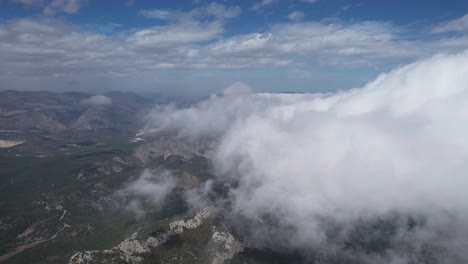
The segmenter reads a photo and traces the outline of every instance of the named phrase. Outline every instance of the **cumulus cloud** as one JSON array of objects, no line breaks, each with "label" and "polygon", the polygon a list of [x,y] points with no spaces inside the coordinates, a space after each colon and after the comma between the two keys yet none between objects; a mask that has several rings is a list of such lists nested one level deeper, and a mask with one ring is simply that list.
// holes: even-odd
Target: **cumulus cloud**
[{"label": "cumulus cloud", "polygon": [[[231,122],[240,114],[239,110],[243,109],[244,116],[252,111],[251,107],[261,107],[261,105],[246,105],[244,102],[244,97],[239,95],[246,94],[250,94],[250,88],[242,83],[235,83],[229,87],[221,94],[212,95],[208,100],[203,102],[196,108],[190,108],[181,110],[177,110],[172,106],[158,108],[152,113],[148,121],[148,126],[157,126],[165,130],[170,130],[179,133],[179,136],[195,138],[205,136],[203,135],[215,136],[219,135],[226,131]],[[191,127],[186,126],[185,122],[198,125]]]},{"label": "cumulus cloud", "polygon": [[213,54],[242,58],[252,56],[258,59],[249,63],[261,63],[266,59],[270,59],[270,63],[295,56],[301,56],[293,58],[297,61],[302,59],[316,63],[333,64],[353,64],[370,63],[370,57],[374,61],[385,58],[411,57],[421,53],[421,49],[417,50],[406,41],[396,41],[394,31],[390,25],[372,22],[363,22],[352,24],[316,22],[291,23],[274,25],[268,32],[241,35],[222,40],[213,44],[209,48]]},{"label": "cumulus cloud", "polygon": [[99,106],[110,105],[112,102],[111,98],[108,97],[103,95],[95,95],[83,100],[84,105],[85,104],[96,106]]},{"label": "cumulus cloud", "polygon": [[299,21],[303,19],[304,17],[304,13],[299,11],[295,11],[291,12],[288,16],[289,19],[293,21]]},{"label": "cumulus cloud", "polygon": [[432,31],[435,33],[455,32],[460,31],[468,31],[468,14],[467,14],[463,16],[449,21],[443,22],[435,26]]},{"label": "cumulus cloud", "polygon": [[[340,21],[300,22],[275,24],[261,31],[225,37],[225,20],[241,12],[235,7],[212,3],[184,13],[179,20],[166,19],[166,12],[156,14],[164,19],[160,25],[126,30],[119,28],[119,33],[114,32],[116,25],[108,25],[115,28],[94,28],[90,25],[81,28],[58,19],[16,19],[0,23],[0,78],[7,89],[46,87],[52,89],[64,89],[71,80],[80,80],[80,89],[98,85],[104,88],[121,89],[130,85],[139,89],[148,89],[170,84],[171,89],[177,86],[187,85],[181,78],[166,75],[167,71],[195,70],[188,75],[203,74],[203,70],[283,69],[313,72],[318,69],[328,69],[332,72],[352,67],[356,69],[368,69],[372,67],[387,67],[429,54],[435,51],[460,51],[468,46],[468,37],[463,35],[424,40],[406,37],[401,30],[387,23],[371,21],[352,22]],[[204,91],[216,88],[211,78],[208,84],[196,87]],[[226,79],[219,76],[218,83]]]},{"label": "cumulus cloud", "polygon": [[[464,250],[468,245],[468,203],[466,199],[468,144],[466,140],[468,113],[468,51],[456,54],[442,54],[404,66],[383,74],[363,87],[342,92],[326,94],[253,94],[244,85],[238,84],[198,105],[187,109],[167,109],[154,117],[160,128],[179,132],[180,136],[195,139],[208,136],[217,138],[211,158],[218,178],[234,182],[229,193],[232,204],[227,213],[232,225],[243,230],[253,244],[278,248],[321,249],[332,254],[351,253],[355,257],[360,256],[372,263],[414,263],[429,255],[444,263],[462,263],[468,261]],[[384,249],[375,251],[359,248],[364,242]],[[383,226],[391,228],[375,233],[375,229]]]}]

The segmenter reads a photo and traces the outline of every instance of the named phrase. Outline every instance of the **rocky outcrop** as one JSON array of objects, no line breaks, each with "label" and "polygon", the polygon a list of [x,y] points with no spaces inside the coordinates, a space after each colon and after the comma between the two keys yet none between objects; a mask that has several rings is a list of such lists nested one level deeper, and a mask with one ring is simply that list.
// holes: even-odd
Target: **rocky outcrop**
[{"label": "rocky outcrop", "polygon": [[239,242],[228,232],[215,231],[212,236],[211,244],[214,257],[213,256],[212,264],[221,264],[228,260],[232,259],[235,255],[243,250],[243,245]]},{"label": "rocky outcrop", "polygon": [[21,144],[25,142],[26,141],[20,141],[4,140],[0,140],[0,148],[8,148],[16,146]]},{"label": "rocky outcrop", "polygon": [[172,231],[177,234],[183,233],[184,229],[194,229],[200,226],[204,221],[206,219],[211,215],[212,210],[213,209],[208,207],[202,209],[192,218],[185,221],[184,220],[180,220],[172,222],[171,222],[169,226],[171,231]]},{"label": "rocky outcrop", "polygon": [[147,243],[143,240],[137,239],[138,233],[134,233],[132,236],[124,240],[112,249],[108,250],[95,250],[80,252],[77,253],[72,256],[69,262],[71,264],[99,263],[109,263],[122,262],[132,264],[142,263],[143,259],[142,254],[150,252],[150,248],[155,244],[151,243]]},{"label": "rocky outcrop", "polygon": [[140,161],[145,164],[157,158],[162,158],[166,159],[170,156],[177,156],[181,157],[187,161],[195,156],[206,156],[206,150],[208,146],[207,142],[199,141],[201,142],[191,142],[178,139],[174,137],[166,136],[160,136],[150,141],[145,144],[143,144],[137,148],[134,152],[134,156]]},{"label": "rocky outcrop", "polygon": [[196,177],[193,175],[186,173],[185,173],[180,177],[178,178],[177,185],[186,190],[189,190],[198,187],[200,184],[200,180]]},{"label": "rocky outcrop", "polygon": [[213,210],[212,208],[203,208],[196,213],[194,217],[185,221],[180,220],[169,223],[169,231],[159,233],[158,236],[151,236],[145,239],[139,238],[137,232],[114,247],[109,250],[94,250],[75,253],[70,259],[69,264],[101,263],[112,263],[121,262],[131,264],[136,264],[141,263],[144,259],[145,254],[149,253],[155,248],[166,242],[170,237],[184,232],[184,229],[194,229],[198,227],[209,217]]},{"label": "rocky outcrop", "polygon": [[134,166],[139,162],[133,157],[124,157],[124,158],[116,156],[110,159],[100,162],[95,162],[77,170],[73,174],[77,180],[85,180],[95,178],[103,175],[107,176],[121,172],[132,166]]}]

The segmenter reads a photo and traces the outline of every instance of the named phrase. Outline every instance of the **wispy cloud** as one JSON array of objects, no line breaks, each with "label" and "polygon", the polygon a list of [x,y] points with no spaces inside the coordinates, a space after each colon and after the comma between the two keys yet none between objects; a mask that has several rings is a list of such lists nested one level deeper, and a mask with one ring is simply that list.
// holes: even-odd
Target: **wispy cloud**
[{"label": "wispy cloud", "polygon": [[151,18],[170,21],[171,20],[175,21],[180,20],[195,20],[201,18],[226,19],[237,17],[241,14],[242,10],[239,6],[225,6],[221,4],[215,3],[210,4],[195,8],[188,12],[183,12],[175,10],[167,9],[154,9],[142,10],[139,14],[147,18]]},{"label": "wispy cloud", "polygon": [[119,190],[116,194],[118,198],[122,199],[123,205],[129,210],[135,213],[137,217],[144,215],[145,211],[142,209],[148,204],[157,207],[159,207],[163,205],[166,199],[176,186],[176,179],[170,171],[153,171],[146,169],[137,179],[131,182],[121,190]]},{"label": "wispy cloud", "polygon": [[142,10],[139,14],[147,18],[150,18],[162,20],[175,20],[180,14],[180,13],[169,10],[157,9],[150,9],[146,10]]},{"label": "wispy cloud", "polygon": [[57,13],[64,13],[73,14],[78,13],[81,7],[89,1],[87,0],[10,0],[13,2],[21,4],[27,8],[41,8],[43,13],[47,15],[53,15]]},{"label": "wispy cloud", "polygon": [[435,26],[432,31],[435,33],[455,32],[460,31],[468,31],[468,14],[467,14],[463,16],[462,17],[451,20],[444,22],[441,23]]},{"label": "wispy cloud", "polygon": [[274,4],[278,2],[278,0],[263,0],[256,2],[251,6],[250,10],[254,10],[253,11],[261,9],[267,6],[273,5]]}]

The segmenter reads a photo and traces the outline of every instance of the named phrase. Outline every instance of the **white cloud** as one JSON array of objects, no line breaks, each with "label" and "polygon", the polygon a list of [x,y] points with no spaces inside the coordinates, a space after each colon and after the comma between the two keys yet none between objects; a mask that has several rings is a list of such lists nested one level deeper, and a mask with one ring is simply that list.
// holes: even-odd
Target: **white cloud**
[{"label": "white cloud", "polygon": [[[159,72],[172,70],[201,69],[235,70],[280,68],[313,71],[318,68],[343,69],[353,67],[363,69],[400,64],[409,60],[431,54],[435,51],[460,51],[468,46],[468,36],[458,36],[420,40],[416,38],[406,38],[399,29],[388,24],[370,21],[356,22],[303,22],[275,24],[263,31],[225,37],[225,18],[233,16],[237,12],[223,12],[231,8],[212,5],[211,9],[205,6],[197,11],[187,12],[192,14],[187,19],[165,20],[163,25],[122,31],[115,33],[104,28],[97,29],[92,26],[78,27],[58,19],[20,19],[7,21],[0,24],[0,77],[7,88],[21,87],[26,90],[35,87],[53,87],[57,89],[64,89],[64,83],[79,79],[82,87],[95,85],[94,81],[104,88],[119,86],[130,80],[140,83],[139,87],[151,88],[160,77]],[[194,13],[213,15],[201,17]],[[173,82],[180,82],[179,77]]]},{"label": "white cloud", "polygon": [[141,176],[136,180],[128,185],[124,190],[127,194],[141,196],[144,198],[149,198],[151,202],[158,204],[162,203],[167,195],[174,189],[176,185],[176,181],[170,172],[167,171],[156,174],[146,169]]},{"label": "white cloud", "polygon": [[51,15],[58,13],[65,12],[63,13],[73,14],[78,13],[80,9],[83,5],[87,3],[87,0],[12,0],[12,2],[19,3],[28,8],[41,8],[44,14]]},{"label": "white cloud", "polygon": [[88,105],[98,106],[109,105],[113,102],[112,101],[109,97],[102,95],[95,95],[83,100],[84,105],[85,104],[90,104]]},{"label": "white cloud", "polygon": [[138,216],[142,216],[144,212],[143,208],[146,203],[158,207],[162,205],[167,197],[174,189],[177,183],[176,179],[170,171],[153,172],[149,170],[145,170],[135,181],[131,182],[123,189],[116,193],[118,197],[122,197],[127,208],[135,212]]},{"label": "white cloud", "polygon": [[455,32],[458,31],[468,31],[468,14],[467,14],[463,16],[452,20],[441,23],[435,26],[432,31],[435,33]]},{"label": "white cloud", "polygon": [[200,42],[210,40],[216,37],[223,31],[220,23],[216,22],[205,24],[201,24],[194,22],[185,23],[163,26],[159,26],[137,31],[126,40],[137,47],[144,48],[157,48],[181,45]]},{"label": "white cloud", "polygon": [[170,10],[156,9],[149,9],[147,10],[142,10],[139,14],[145,17],[163,20],[168,20],[175,19],[176,14],[174,14],[174,12]]},{"label": "white cloud", "polygon": [[304,13],[299,11],[294,11],[292,12],[288,15],[288,18],[293,21],[301,21],[304,17]]},{"label": "white cloud", "polygon": [[216,17],[214,18],[222,19],[233,18],[238,16],[241,14],[242,10],[239,6],[233,6],[227,7],[217,3],[213,2],[213,3],[203,7],[195,9],[195,10],[191,12],[194,13],[198,15],[199,16],[208,16],[210,15]]},{"label": "white cloud", "polygon": [[317,64],[352,64],[373,63],[380,59],[387,58],[393,58],[414,57],[423,54],[420,48],[416,49],[413,45],[404,41],[397,41],[397,36],[389,25],[372,22],[363,22],[352,24],[346,24],[338,23],[330,24],[319,22],[305,22],[290,24],[278,24],[274,26],[267,32],[235,36],[215,43],[209,47],[214,54],[235,57],[248,57],[257,59],[262,58],[268,58],[273,61],[296,56],[295,60],[303,60]]},{"label": "white cloud", "polygon": [[[215,96],[193,108],[165,111],[155,119],[160,128],[178,131],[180,135],[192,138],[211,136],[218,138],[212,158],[218,177],[236,182],[230,193],[233,206],[227,209],[233,216],[231,224],[246,218],[239,228],[251,228],[247,234],[254,244],[277,247],[302,249],[319,248],[334,253],[347,250],[342,241],[348,241],[356,225],[399,215],[403,222],[398,225],[388,249],[377,254],[372,263],[413,263],[417,254],[425,255],[424,248],[437,247],[436,259],[450,263],[463,263],[468,261],[464,248],[468,247],[468,203],[466,199],[468,145],[466,138],[468,131],[468,51],[452,55],[439,55],[407,65],[384,74],[361,88],[333,94],[251,94],[245,86],[237,84],[222,95]],[[420,219],[415,228],[408,228],[408,218]],[[352,251],[363,256],[369,253]]]},{"label": "white cloud", "polygon": [[213,3],[199,7],[195,8],[188,12],[182,12],[174,10],[168,9],[154,9],[142,10],[139,15],[149,18],[153,18],[163,20],[195,20],[201,18],[228,19],[236,17],[241,14],[242,10],[239,6],[226,6],[213,2]]},{"label": "white cloud", "polygon": [[254,10],[253,11],[261,9],[267,6],[269,6],[276,3],[278,1],[276,0],[262,0],[253,4],[250,10]]},{"label": "white cloud", "polygon": [[[244,83],[235,83],[226,89],[222,96],[218,95],[211,96],[209,100],[203,102],[195,109],[187,109],[180,111],[174,111],[174,107],[169,107],[161,109],[157,109],[151,114],[150,123],[164,129],[176,131],[182,136],[187,137],[199,137],[205,135],[215,136],[225,132],[235,118],[237,118],[241,111],[245,115],[253,111],[252,110],[263,107],[263,104],[253,105],[245,105],[241,95],[250,95],[250,89]],[[185,122],[192,124],[197,123],[197,125],[190,128],[186,127]]]},{"label": "white cloud", "polygon": [[150,28],[138,31],[129,39],[138,46],[155,47],[163,47],[194,43],[211,40],[220,35],[223,31],[223,24],[224,20],[236,17],[240,15],[242,10],[237,6],[226,6],[216,3],[210,4],[195,8],[188,12],[182,12],[168,9],[166,10],[159,9],[143,10],[139,14],[148,18],[152,18],[167,21],[168,25]]}]

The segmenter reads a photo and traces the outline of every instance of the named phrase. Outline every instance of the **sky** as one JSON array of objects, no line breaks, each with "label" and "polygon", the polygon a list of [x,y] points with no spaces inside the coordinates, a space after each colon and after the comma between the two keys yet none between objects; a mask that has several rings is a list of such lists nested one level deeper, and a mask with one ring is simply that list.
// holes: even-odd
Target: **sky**
[{"label": "sky", "polygon": [[306,0],[212,1],[203,0],[157,1],[129,0],[101,1],[91,0],[0,0],[0,89],[102,92],[113,90],[152,92],[181,95],[204,95],[218,91],[236,82],[243,82],[256,92],[333,92],[362,86],[382,73],[408,63],[440,53],[458,53],[468,48],[468,3],[464,0],[425,1],[343,0]]}]

